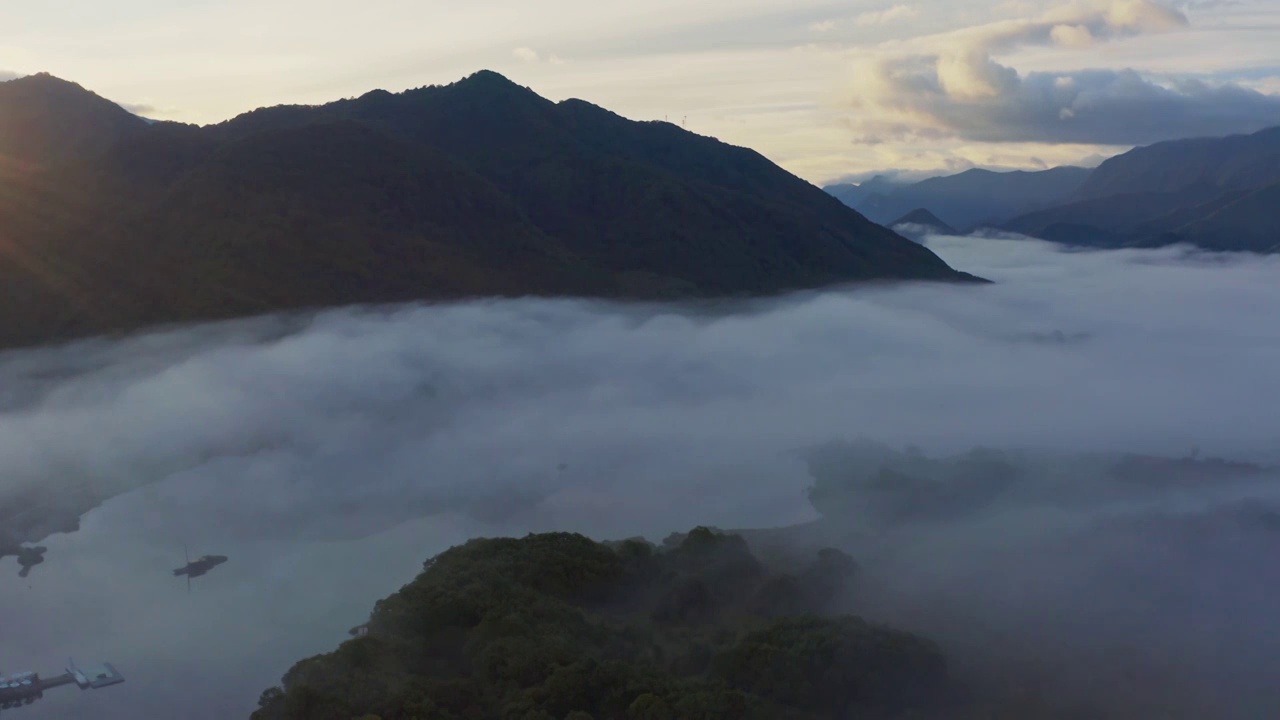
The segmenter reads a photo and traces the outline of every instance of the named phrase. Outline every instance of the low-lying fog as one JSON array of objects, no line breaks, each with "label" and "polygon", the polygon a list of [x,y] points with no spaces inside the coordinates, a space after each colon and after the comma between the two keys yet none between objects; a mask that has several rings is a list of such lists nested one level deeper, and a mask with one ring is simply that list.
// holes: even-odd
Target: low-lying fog
[{"label": "low-lying fog", "polygon": [[[243,717],[295,659],[336,646],[378,599],[412,578],[423,559],[466,537],[564,528],[607,539],[642,534],[652,539],[697,525],[766,528],[817,518],[804,493],[812,481],[800,449],[830,440],[868,438],[943,456],[979,445],[1067,452],[1189,453],[1263,463],[1280,462],[1280,257],[1204,255],[1179,249],[1074,253],[1032,240],[932,237],[929,244],[952,265],[996,281],[995,286],[904,286],[816,293],[736,305],[621,307],[578,301],[501,301],[446,306],[331,311],[314,317],[269,318],[0,355],[0,507],[34,487],[79,488],[114,498],[85,516],[80,532],[46,537],[47,560],[23,580],[12,557],[0,561],[0,671],[55,672],[72,653],[82,663],[112,660],[129,681],[97,692],[62,687],[20,713],[26,718]],[[1279,707],[1280,623],[1272,610],[1280,585],[1280,524],[1274,487],[1264,476],[1227,492],[1077,503],[1068,508],[1003,506],[951,523],[894,532],[892,550],[868,559],[867,611],[934,634],[952,649],[958,667],[987,679],[1034,665],[1068,688],[1044,690],[1115,708],[1124,687],[1175,698],[1184,712],[1202,702],[1213,717],[1261,717]],[[169,571],[181,565],[184,542],[193,554],[227,554],[231,561],[187,585]]]}]

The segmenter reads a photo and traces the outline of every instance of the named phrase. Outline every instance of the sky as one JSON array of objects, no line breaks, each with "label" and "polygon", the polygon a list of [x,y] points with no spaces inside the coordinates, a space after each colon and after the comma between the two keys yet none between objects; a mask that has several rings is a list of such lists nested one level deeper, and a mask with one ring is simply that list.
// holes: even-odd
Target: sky
[{"label": "sky", "polygon": [[953,172],[973,167],[1036,168],[1064,164],[1089,164],[1138,144],[1194,135],[1222,135],[1280,124],[1280,0],[1066,0],[709,0],[705,2],[593,0],[437,0],[428,3],[406,0],[123,0],[111,3],[53,0],[0,5],[0,75],[46,71],[81,84],[146,116],[204,124],[266,105],[323,102],[382,88],[394,91],[455,81],[481,68],[496,70],[554,100],[580,97],[637,120],[667,119],[700,133],[754,149],[815,184],[865,176],[876,171]]},{"label": "sky", "polygon": [[[1023,238],[929,238],[947,263],[998,281],[991,285],[908,284],[829,290],[722,306],[628,305],[566,300],[510,300],[325,312],[312,316],[255,319],[0,354],[0,504],[23,486],[87,485],[120,494],[85,517],[82,531],[47,538],[48,560],[21,581],[12,558],[0,562],[0,670],[56,671],[64,657],[117,663],[128,682],[93,694],[64,688],[22,713],[34,719],[244,716],[259,694],[299,658],[334,647],[381,597],[408,582],[425,558],[469,537],[567,529],[599,538],[650,537],[705,524],[728,528],[780,526],[813,520],[805,449],[830,441],[870,439],[942,456],[979,446],[1059,452],[1152,452],[1280,463],[1280,331],[1272,312],[1280,302],[1280,256],[1218,255],[1184,249],[1078,251]],[[896,529],[882,548],[851,548],[872,579],[858,611],[939,637],[962,669],[991,662],[1005,674],[1034,667],[1096,700],[1098,680],[1143,688],[1193,717],[1274,717],[1274,697],[1279,493],[1273,479],[1115,500],[1093,470],[1050,463],[1016,489],[1017,500],[954,524]],[[192,554],[225,553],[231,561],[195,581],[192,595],[172,575],[187,543]],[[1148,673],[1120,675],[1130,661]]]}]

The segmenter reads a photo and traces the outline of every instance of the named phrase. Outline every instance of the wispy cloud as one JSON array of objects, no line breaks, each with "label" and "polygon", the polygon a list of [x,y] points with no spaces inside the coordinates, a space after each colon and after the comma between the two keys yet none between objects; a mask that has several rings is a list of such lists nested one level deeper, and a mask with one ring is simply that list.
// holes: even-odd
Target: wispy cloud
[{"label": "wispy cloud", "polygon": [[1244,0],[1179,0],[1172,5],[1184,11],[1208,11],[1226,7],[1233,7],[1245,5]]},{"label": "wispy cloud", "polygon": [[911,5],[897,4],[884,10],[864,12],[854,17],[854,24],[860,27],[867,27],[887,24],[916,18],[920,15],[920,11]]},{"label": "wispy cloud", "polygon": [[120,106],[131,113],[138,115],[152,115],[159,112],[159,108],[149,103],[120,103]]},{"label": "wispy cloud", "polygon": [[845,23],[832,19],[816,22],[809,25],[809,29],[814,33],[823,34],[829,33],[839,28],[844,24],[858,28],[867,28],[910,20],[919,17],[920,13],[919,9],[913,6],[902,4],[896,4],[885,9],[862,12],[848,19]]},{"label": "wispy cloud", "polygon": [[523,63],[530,64],[539,63],[543,62],[554,65],[560,65],[564,62],[559,56],[552,54],[544,56],[540,53],[533,49],[528,47],[518,47],[512,50],[512,56]]}]

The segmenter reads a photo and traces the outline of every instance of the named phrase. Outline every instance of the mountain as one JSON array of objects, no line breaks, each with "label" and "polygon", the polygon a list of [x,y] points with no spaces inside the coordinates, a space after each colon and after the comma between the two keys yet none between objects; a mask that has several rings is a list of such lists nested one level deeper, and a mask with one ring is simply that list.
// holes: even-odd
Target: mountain
[{"label": "mountain", "polygon": [[1220,208],[1213,209],[1194,221],[1185,224],[1159,238],[1167,242],[1183,242],[1209,248],[1267,253],[1280,252],[1280,182],[1276,182],[1232,200]]},{"label": "mountain", "polygon": [[553,103],[495,73],[483,71],[455,83],[394,93],[379,90],[325,105],[266,107],[209,127],[144,121],[82,88],[45,75],[0,83],[0,146],[23,163],[0,164],[0,217],[7,241],[0,249],[0,346],[14,346],[163,323],[239,316],[298,308],[484,296],[558,295],[648,299],[763,294],[863,280],[975,281],[926,249],[884,229],[755,153],[660,122],[634,122],[578,99]]},{"label": "mountain", "polygon": [[879,181],[853,185],[836,185],[825,188],[828,192],[876,222],[887,223],[917,208],[927,207],[948,225],[963,228],[984,224],[995,224],[1020,214],[1050,206],[1072,195],[1090,175],[1090,170],[1076,167],[1060,167],[1042,171],[1022,171],[1000,172],[975,168],[954,175],[930,178],[910,184],[895,184],[878,176]]},{"label": "mountain", "polygon": [[956,230],[948,225],[927,209],[923,208],[917,208],[889,224],[889,227],[897,229],[902,228],[901,232],[910,237],[916,234],[915,228],[919,229],[919,234],[927,234],[954,235],[958,234]]},{"label": "mountain", "polygon": [[1106,247],[1136,246],[1152,247],[1184,242],[1211,250],[1273,252],[1280,243],[1280,204],[1276,204],[1276,187],[1280,182],[1280,126],[1248,135],[1171,141],[1138,148],[1103,162],[1066,203],[1013,218],[1001,225],[1003,229],[1065,243]]},{"label": "mountain", "polygon": [[29,169],[61,164],[73,158],[95,154],[129,136],[145,129],[148,124],[117,105],[86,90],[77,84],[42,73],[0,83],[0,155],[6,164],[21,163]]},{"label": "mountain", "polygon": [[822,188],[845,204],[856,209],[868,203],[879,203],[885,197],[904,185],[883,175],[877,175],[860,183],[845,183],[832,185]]},{"label": "mountain", "polygon": [[1136,192],[1153,193],[1168,193],[1199,185],[1208,188],[1228,189],[1237,188],[1257,188],[1280,179],[1280,127],[1273,127],[1248,135],[1238,135],[1219,138],[1196,138],[1163,142],[1134,149],[1105,161],[1096,168],[1076,193],[1074,199],[1083,200]]},{"label": "mountain", "polygon": [[1176,192],[1128,192],[1110,196],[1081,200],[1019,216],[1001,224],[1000,228],[1036,237],[1071,244],[1106,246],[1124,243],[1124,238],[1131,235],[1136,236],[1142,228],[1147,232],[1162,232],[1168,218],[1187,214],[1187,209],[1199,206],[1204,199],[1207,190],[1199,185]]}]

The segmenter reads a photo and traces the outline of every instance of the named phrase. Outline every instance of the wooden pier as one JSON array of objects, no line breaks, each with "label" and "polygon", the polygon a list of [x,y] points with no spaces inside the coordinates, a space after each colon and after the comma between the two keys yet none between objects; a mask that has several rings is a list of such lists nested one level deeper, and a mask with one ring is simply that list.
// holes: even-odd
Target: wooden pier
[{"label": "wooden pier", "polygon": [[26,672],[0,678],[0,710],[29,705],[42,698],[45,691],[67,685],[77,685],[81,690],[92,689],[99,689],[124,682],[124,678],[114,666],[108,663],[93,667],[86,671],[81,670],[71,661],[63,674],[48,678],[41,678],[38,673]]}]

